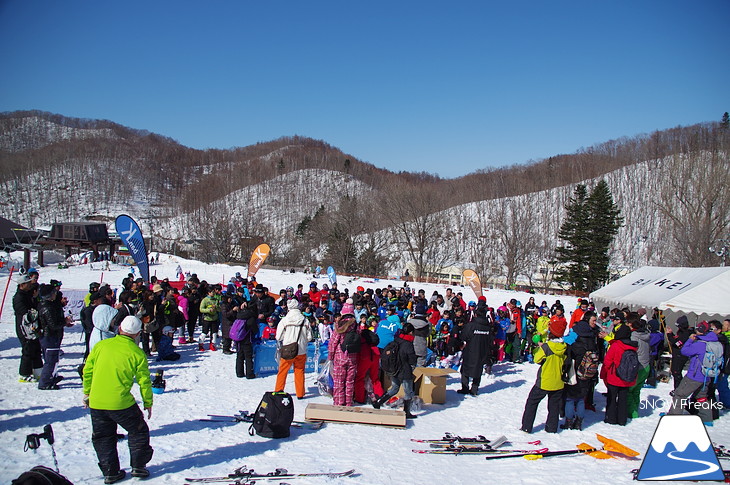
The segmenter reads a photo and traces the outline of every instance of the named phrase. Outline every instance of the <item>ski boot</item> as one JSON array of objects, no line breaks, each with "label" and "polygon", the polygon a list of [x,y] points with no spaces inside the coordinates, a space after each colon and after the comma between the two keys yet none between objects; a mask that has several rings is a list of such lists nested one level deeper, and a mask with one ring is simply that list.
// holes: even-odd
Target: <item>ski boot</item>
[{"label": "ski boot", "polygon": [[380,409],[382,405],[390,399],[391,395],[390,397],[387,393],[373,401],[372,406],[376,409]]},{"label": "ski boot", "polygon": [[575,423],[575,419],[573,418],[566,418],[565,421],[565,423],[561,425],[560,426],[561,429],[573,429],[574,423]]},{"label": "ski boot", "polygon": [[579,418],[577,416],[574,420],[570,429],[573,429],[581,431],[582,429],[582,424],[583,418]]},{"label": "ski boot", "polygon": [[404,400],[404,410],[406,417],[406,419],[415,419],[419,417],[410,413],[412,403],[412,399],[408,399],[410,400]]}]

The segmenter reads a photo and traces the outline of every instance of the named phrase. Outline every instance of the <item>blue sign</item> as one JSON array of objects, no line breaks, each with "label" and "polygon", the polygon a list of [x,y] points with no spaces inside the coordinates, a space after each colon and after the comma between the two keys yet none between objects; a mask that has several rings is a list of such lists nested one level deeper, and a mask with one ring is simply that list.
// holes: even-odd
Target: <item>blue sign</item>
[{"label": "blue sign", "polygon": [[[258,376],[277,374],[279,367],[276,357],[276,340],[268,340],[254,346],[254,373]],[[320,363],[325,362],[328,357],[328,350],[327,346],[319,346],[318,342],[309,342],[307,352],[307,358],[305,366],[305,372],[315,372],[315,356],[317,352],[317,347],[319,347],[319,359]],[[293,372],[293,365],[290,369],[290,373]]]},{"label": "blue sign", "polygon": [[136,222],[129,215],[121,215],[116,218],[115,224],[117,232],[120,236],[124,244],[129,250],[130,254],[139,268],[141,276],[145,282],[149,282],[149,267],[148,256],[141,230]]}]

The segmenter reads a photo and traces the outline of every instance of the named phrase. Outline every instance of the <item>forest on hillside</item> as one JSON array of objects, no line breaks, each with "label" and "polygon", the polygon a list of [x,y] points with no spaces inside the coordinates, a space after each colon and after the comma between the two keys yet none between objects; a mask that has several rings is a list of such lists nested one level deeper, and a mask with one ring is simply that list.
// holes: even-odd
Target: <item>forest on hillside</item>
[{"label": "forest on hillside", "polygon": [[205,245],[210,260],[226,261],[244,258],[241,241],[259,237],[272,242],[272,261],[290,265],[302,265],[316,261],[350,271],[377,275],[401,269],[408,262],[416,262],[419,270],[454,263],[476,267],[509,281],[549,273],[566,200],[576,183],[607,179],[626,220],[614,246],[611,264],[620,269],[643,263],[701,266],[720,263],[706,248],[716,239],[728,236],[730,196],[727,120],[680,127],[613,140],[566,154],[446,179],[429,174],[380,169],[322,141],[294,136],[227,150],[194,150],[166,137],[100,120],[83,120],[31,111],[0,114],[0,201],[0,215],[30,227],[91,216],[112,218],[121,211],[136,216],[164,245],[194,239]]}]

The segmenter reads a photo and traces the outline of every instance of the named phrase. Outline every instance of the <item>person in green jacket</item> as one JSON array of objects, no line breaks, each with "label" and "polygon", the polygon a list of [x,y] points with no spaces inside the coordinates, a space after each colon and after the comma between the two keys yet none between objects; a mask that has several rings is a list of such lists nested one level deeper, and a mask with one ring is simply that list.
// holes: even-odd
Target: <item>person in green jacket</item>
[{"label": "person in green jacket", "polygon": [[551,321],[548,331],[549,340],[540,344],[535,352],[533,362],[540,365],[537,375],[537,379],[527,398],[522,418],[521,430],[527,433],[532,433],[534,421],[539,403],[547,396],[548,400],[548,414],[545,431],[549,433],[557,433],[564,386],[562,378],[562,370],[566,355],[567,346],[562,339],[567,325],[564,319]]},{"label": "person in green jacket", "polygon": [[201,302],[199,307],[203,320],[202,330],[199,339],[199,350],[202,351],[206,350],[205,341],[205,336],[209,334],[209,344],[207,348],[212,351],[216,350],[214,338],[217,334],[219,327],[220,317],[221,285],[213,285],[209,287],[207,295]]},{"label": "person in green jacket", "polygon": [[90,408],[92,424],[92,442],[98,458],[98,464],[104,476],[104,484],[112,484],[125,478],[126,472],[120,469],[119,459],[116,446],[117,440],[117,424],[127,431],[132,477],[146,478],[150,475],[146,467],[153,455],[148,427],[143,414],[131,392],[135,379],[139,386],[144,408],[147,412],[147,419],[151,418],[153,400],[150,374],[146,355],[139,347],[137,341],[142,329],[142,321],[135,316],[130,315],[123,319],[117,336],[101,341],[94,346],[85,364],[83,376],[84,407]]}]

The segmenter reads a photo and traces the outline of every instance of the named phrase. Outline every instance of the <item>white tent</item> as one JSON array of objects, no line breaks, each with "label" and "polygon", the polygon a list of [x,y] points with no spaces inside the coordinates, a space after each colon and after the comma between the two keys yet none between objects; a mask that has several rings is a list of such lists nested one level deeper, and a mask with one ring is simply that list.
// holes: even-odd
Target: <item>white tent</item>
[{"label": "white tent", "polygon": [[645,266],[594,292],[590,296],[596,307],[629,307],[632,311],[644,306],[650,314],[653,307],[675,315],[674,321],[680,314],[693,315],[698,319],[715,318],[728,318],[730,314],[730,267],[691,268],[673,267],[655,267]]}]

